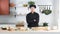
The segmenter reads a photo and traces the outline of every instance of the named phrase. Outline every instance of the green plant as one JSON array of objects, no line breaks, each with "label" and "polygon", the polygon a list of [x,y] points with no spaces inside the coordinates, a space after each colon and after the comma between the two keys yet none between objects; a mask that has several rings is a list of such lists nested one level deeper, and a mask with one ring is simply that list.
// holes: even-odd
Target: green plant
[{"label": "green plant", "polygon": [[44,27],[49,25],[47,24],[49,23],[44,22],[46,23],[43,23],[43,25]]},{"label": "green plant", "polygon": [[53,12],[50,10],[44,10],[41,12],[47,15],[51,14]]},{"label": "green plant", "polygon": [[28,4],[30,5],[34,5],[36,3],[32,1],[29,1]]},{"label": "green plant", "polygon": [[23,4],[23,7],[27,7],[28,5],[27,4]]}]

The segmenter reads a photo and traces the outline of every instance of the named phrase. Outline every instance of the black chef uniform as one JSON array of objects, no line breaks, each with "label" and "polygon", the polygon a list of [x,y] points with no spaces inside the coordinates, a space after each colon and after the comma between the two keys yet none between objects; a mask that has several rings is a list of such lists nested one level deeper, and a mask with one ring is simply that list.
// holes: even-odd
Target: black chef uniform
[{"label": "black chef uniform", "polygon": [[[31,13],[27,14],[26,18],[27,24],[28,22],[28,27],[37,27],[38,26],[39,18],[39,14],[35,12],[33,14]],[[37,21],[34,21],[35,20]]]}]

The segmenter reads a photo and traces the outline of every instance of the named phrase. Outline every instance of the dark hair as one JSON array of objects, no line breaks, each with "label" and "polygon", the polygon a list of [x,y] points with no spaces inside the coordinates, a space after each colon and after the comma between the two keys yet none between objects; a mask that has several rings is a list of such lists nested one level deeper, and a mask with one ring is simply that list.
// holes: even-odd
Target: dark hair
[{"label": "dark hair", "polygon": [[29,8],[33,7],[36,8],[36,5],[30,5]]}]

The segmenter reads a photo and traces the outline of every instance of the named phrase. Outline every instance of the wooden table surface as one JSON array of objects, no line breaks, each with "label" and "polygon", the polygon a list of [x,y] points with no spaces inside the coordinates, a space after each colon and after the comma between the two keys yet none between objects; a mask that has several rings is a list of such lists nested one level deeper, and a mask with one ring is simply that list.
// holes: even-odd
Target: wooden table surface
[{"label": "wooden table surface", "polygon": [[[23,26],[22,29],[23,30],[17,30],[13,29],[10,31],[6,30],[2,30],[0,27],[0,32],[59,32],[59,30],[49,30],[47,29],[48,27],[33,27],[33,28],[29,30],[25,30]],[[44,29],[46,28],[46,30]]]}]

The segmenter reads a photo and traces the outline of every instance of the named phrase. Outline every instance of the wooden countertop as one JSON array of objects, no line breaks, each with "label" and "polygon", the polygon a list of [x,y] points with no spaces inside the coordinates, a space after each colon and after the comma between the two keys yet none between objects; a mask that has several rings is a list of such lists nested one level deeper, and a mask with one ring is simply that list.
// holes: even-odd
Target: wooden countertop
[{"label": "wooden countertop", "polygon": [[0,27],[0,32],[60,32],[57,30],[48,30],[48,27],[32,27],[32,29],[27,29],[23,27],[22,26],[20,30],[18,29],[19,30],[15,30],[15,28],[11,28],[11,31],[6,30],[2,30]]}]

